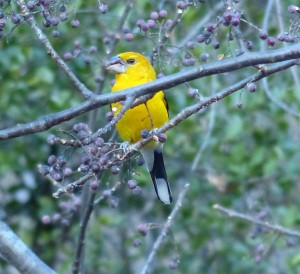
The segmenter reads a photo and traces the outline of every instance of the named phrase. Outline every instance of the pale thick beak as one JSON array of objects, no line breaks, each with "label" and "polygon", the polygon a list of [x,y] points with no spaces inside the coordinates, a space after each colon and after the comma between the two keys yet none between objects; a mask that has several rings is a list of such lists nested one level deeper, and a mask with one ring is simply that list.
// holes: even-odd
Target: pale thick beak
[{"label": "pale thick beak", "polygon": [[106,69],[110,71],[114,72],[118,74],[125,73],[126,71],[126,67],[127,67],[123,60],[118,56],[115,56],[111,58],[106,65]]}]

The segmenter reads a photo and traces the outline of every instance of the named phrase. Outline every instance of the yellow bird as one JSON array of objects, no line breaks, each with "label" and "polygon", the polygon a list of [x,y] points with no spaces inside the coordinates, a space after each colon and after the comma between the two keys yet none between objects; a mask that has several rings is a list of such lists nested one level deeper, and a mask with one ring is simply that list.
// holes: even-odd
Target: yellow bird
[{"label": "yellow bird", "polygon": [[[142,138],[140,133],[144,130],[153,130],[160,127],[168,121],[168,114],[167,103],[163,91],[158,91],[154,96],[145,103],[135,107],[126,111],[122,118],[117,122],[116,127],[119,134],[123,140],[132,143],[138,142]],[[132,52],[124,52],[110,59],[107,65],[106,69],[116,73],[116,81],[112,88],[112,92],[116,92],[121,90],[150,82],[156,79],[156,73],[148,59],[144,56],[138,53]],[[162,151],[163,144],[152,141],[140,150],[151,176],[158,199],[166,204],[172,203],[172,196],[165,169]],[[119,113],[122,107],[122,103],[118,102],[111,105],[112,110],[115,116]]]}]

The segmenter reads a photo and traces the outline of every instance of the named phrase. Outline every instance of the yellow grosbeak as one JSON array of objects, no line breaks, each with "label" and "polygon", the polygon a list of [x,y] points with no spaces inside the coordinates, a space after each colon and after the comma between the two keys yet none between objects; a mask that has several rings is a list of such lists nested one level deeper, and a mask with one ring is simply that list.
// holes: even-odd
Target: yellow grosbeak
[{"label": "yellow grosbeak", "polygon": [[[168,116],[167,103],[163,91],[158,91],[154,96],[145,103],[135,107],[126,111],[121,119],[117,122],[116,127],[119,134],[123,140],[132,143],[137,143],[141,138],[141,132],[144,130],[152,130],[161,127],[164,123],[168,121]],[[156,79],[156,73],[148,59],[144,56],[138,53],[132,52],[125,52],[111,58],[107,65],[107,69],[116,73],[116,78],[114,86],[112,88],[112,92],[116,92],[121,90],[150,82]],[[165,169],[162,151],[163,144],[152,141],[140,150],[151,176],[158,199],[166,204],[172,203],[172,196]],[[111,105],[112,110],[115,116],[119,113],[122,107],[122,103],[118,102]]]}]

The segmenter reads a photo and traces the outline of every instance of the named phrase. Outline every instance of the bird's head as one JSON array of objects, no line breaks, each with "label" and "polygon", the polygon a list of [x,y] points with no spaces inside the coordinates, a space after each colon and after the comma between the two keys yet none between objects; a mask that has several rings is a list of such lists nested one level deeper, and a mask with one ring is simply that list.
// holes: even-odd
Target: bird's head
[{"label": "bird's head", "polygon": [[131,78],[131,79],[136,78],[141,78],[146,76],[146,74],[149,82],[149,80],[153,80],[156,78],[156,74],[151,64],[148,59],[144,56],[138,53],[132,52],[125,52],[111,58],[106,65],[106,69],[110,71],[114,72],[119,75],[120,74],[125,74]]}]

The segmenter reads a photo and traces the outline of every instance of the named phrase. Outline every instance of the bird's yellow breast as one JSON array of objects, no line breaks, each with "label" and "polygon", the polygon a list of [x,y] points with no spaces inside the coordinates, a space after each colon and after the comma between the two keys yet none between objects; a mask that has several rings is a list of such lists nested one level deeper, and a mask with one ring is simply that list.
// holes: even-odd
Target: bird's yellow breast
[{"label": "bird's yellow breast", "polygon": [[[119,134],[124,141],[128,141],[134,143],[141,139],[141,134],[142,130],[152,130],[161,127],[164,123],[168,121],[168,114],[165,101],[163,92],[159,91],[161,92],[156,93],[153,97],[144,104],[142,104],[126,111],[123,117],[120,119],[116,125]],[[122,106],[121,102],[112,104],[112,108],[114,115],[118,114]]]}]

